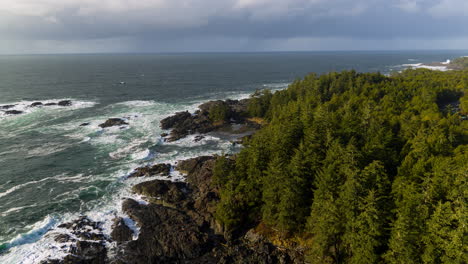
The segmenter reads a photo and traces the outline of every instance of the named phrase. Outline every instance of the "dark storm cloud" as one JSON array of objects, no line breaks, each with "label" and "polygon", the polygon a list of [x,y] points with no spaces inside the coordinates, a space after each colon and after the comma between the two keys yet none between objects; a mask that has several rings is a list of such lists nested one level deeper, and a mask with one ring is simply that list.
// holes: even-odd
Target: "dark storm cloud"
[{"label": "dark storm cloud", "polygon": [[[270,0],[146,0],[138,1],[116,0],[0,0],[0,34],[5,41],[0,46],[0,51],[7,52],[15,49],[4,43],[18,43],[25,50],[34,49],[34,43],[51,44],[51,52],[59,42],[64,50],[78,46],[88,42],[91,50],[102,45],[109,45],[110,50],[115,46],[118,50],[139,51],[134,49],[151,51],[176,49],[209,50],[210,40],[216,45],[225,43],[230,50],[229,41],[235,47],[240,45],[244,49],[260,49],[270,40],[279,43],[294,43],[293,39],[307,39],[311,42],[329,39],[347,39],[346,46],[355,41],[385,41],[397,39],[407,39],[425,41],[438,41],[468,38],[468,17],[464,15],[468,8],[468,1],[462,0]],[[212,49],[220,49],[217,45]]]}]

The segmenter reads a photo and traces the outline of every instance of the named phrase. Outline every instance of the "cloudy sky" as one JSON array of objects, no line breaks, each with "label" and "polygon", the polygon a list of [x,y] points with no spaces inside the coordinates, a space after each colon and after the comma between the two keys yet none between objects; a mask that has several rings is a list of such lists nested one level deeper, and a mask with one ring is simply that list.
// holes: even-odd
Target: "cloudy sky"
[{"label": "cloudy sky", "polygon": [[137,52],[238,51],[292,51],[315,50],[378,50],[401,49],[468,49],[468,0],[0,0],[0,53],[70,53],[93,52]]}]

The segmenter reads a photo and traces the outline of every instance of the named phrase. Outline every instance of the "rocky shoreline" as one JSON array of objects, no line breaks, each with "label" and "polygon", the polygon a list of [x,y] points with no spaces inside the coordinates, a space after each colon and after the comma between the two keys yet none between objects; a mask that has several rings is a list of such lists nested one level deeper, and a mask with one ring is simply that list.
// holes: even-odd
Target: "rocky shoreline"
[{"label": "rocky shoreline", "polygon": [[[61,100],[57,102],[42,103],[44,102],[34,102],[27,106],[30,108],[44,107],[51,106],[56,106],[65,107],[72,106],[73,102],[70,100]],[[0,111],[7,115],[17,115],[22,114],[25,112],[20,110],[14,109],[19,105],[13,104],[9,104],[11,105],[0,105]]]},{"label": "rocky shoreline", "polygon": [[[84,216],[72,222],[63,224],[58,227],[60,233],[55,232],[55,241],[70,253],[62,259],[44,259],[41,264],[56,263],[206,263],[304,263],[302,252],[277,247],[248,227],[235,233],[224,230],[214,217],[216,205],[220,198],[219,191],[213,183],[213,169],[217,156],[202,156],[195,158],[179,161],[175,164],[159,164],[137,168],[128,177],[170,176],[171,170],[176,170],[185,175],[185,182],[175,182],[168,180],[154,180],[144,181],[132,187],[132,191],[144,199],[144,203],[131,199],[125,199],[122,203],[122,211],[132,219],[140,229],[136,235],[123,219],[116,217],[113,221],[111,235],[103,235],[102,223],[92,221]],[[237,131],[252,133],[261,126],[247,119],[247,111],[248,99],[242,100],[211,101],[201,105],[198,111],[193,114],[186,112],[180,112],[161,121],[162,129],[172,129],[166,136],[166,141],[174,141],[192,134],[201,134],[218,131],[226,131],[226,127],[237,125]],[[237,135],[245,136],[244,132]]]}]

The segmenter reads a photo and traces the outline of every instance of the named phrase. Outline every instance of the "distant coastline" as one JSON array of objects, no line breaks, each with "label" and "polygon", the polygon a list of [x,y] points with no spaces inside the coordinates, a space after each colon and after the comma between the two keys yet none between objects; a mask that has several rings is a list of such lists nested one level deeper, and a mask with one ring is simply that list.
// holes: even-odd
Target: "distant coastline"
[{"label": "distant coastline", "polygon": [[468,56],[462,56],[464,57],[460,57],[453,60],[448,59],[447,61],[443,62],[420,63],[410,64],[405,64],[402,66],[405,66],[411,68],[424,68],[434,70],[444,71],[453,70],[463,70],[467,68],[468,68]]}]

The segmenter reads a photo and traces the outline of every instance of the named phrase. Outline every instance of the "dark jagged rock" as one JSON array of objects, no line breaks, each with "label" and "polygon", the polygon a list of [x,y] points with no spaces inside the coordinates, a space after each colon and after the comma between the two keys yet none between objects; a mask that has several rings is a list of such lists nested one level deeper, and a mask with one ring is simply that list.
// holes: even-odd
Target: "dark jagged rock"
[{"label": "dark jagged rock", "polygon": [[[214,212],[216,203],[219,199],[219,194],[212,184],[212,170],[216,158],[207,156],[181,161],[179,163],[178,168],[184,169],[187,174],[187,183],[175,183],[157,180],[139,184],[134,187],[134,191],[149,197],[150,204],[144,205],[130,199],[124,201],[122,208],[141,227],[139,238],[123,246],[119,249],[123,255],[118,254],[122,263],[303,263],[301,254],[278,248],[259,236],[252,235],[252,231],[244,238],[232,239],[228,237],[228,241],[218,233],[223,230],[216,227]],[[189,190],[186,192],[180,192],[184,188]]]},{"label": "dark jagged rock", "polygon": [[176,207],[176,204],[180,203],[186,200],[188,191],[187,184],[182,182],[174,182],[162,180],[152,180],[154,181],[143,182],[134,186],[132,190],[137,193],[145,196],[151,198],[157,198],[155,199],[149,199],[155,203],[160,203],[166,206]]},{"label": "dark jagged rock", "polygon": [[248,99],[243,100],[209,101],[199,106],[199,109],[193,115],[188,112],[179,112],[172,116],[166,118],[161,121],[161,129],[172,129],[169,136],[168,141],[174,141],[191,134],[202,133],[207,133],[223,127],[223,125],[230,123],[239,123],[246,122]]},{"label": "dark jagged rock", "polygon": [[188,260],[196,258],[209,252],[213,247],[208,234],[204,233],[196,223],[183,211],[170,208],[155,204],[142,205],[135,201],[129,199],[123,202],[123,209],[131,218],[135,220],[140,227],[140,234],[137,240],[131,241],[126,244],[123,249],[125,255],[123,256],[125,263],[180,263],[184,260]]},{"label": "dark jagged rock", "polygon": [[22,112],[24,111],[14,110],[7,110],[9,111],[5,111],[5,114],[12,115],[16,115],[24,113]]},{"label": "dark jagged rock", "polygon": [[170,174],[171,166],[170,164],[155,164],[157,165],[142,167],[138,168],[133,171],[129,176],[130,178],[133,177],[153,176],[156,175],[167,176]]},{"label": "dark jagged rock", "polygon": [[52,103],[47,103],[43,105],[45,106],[53,106],[57,105],[57,103],[51,102]]},{"label": "dark jagged rock", "polygon": [[174,115],[161,120],[161,129],[172,129],[169,136],[168,141],[174,141],[184,137],[190,134],[197,133],[205,133],[213,130],[213,125],[207,116],[203,115],[193,115],[188,112],[179,112]]},{"label": "dark jagged rock", "polygon": [[199,170],[206,161],[216,159],[212,156],[202,156],[198,157],[185,160],[178,161],[176,166],[175,169],[185,174],[189,174],[193,173],[197,170]]},{"label": "dark jagged rock", "polygon": [[72,248],[72,255],[68,255],[65,259],[66,264],[68,259],[69,261],[68,263],[80,263],[79,260],[82,263],[106,263],[107,254],[107,250],[104,244],[100,242],[78,241],[75,247]]},{"label": "dark jagged rock", "polygon": [[111,118],[109,119],[103,123],[98,126],[102,128],[103,128],[115,126],[128,125],[128,123],[124,120],[120,118]]},{"label": "dark jagged rock", "polygon": [[100,241],[106,240],[106,237],[102,234],[90,232],[75,232],[77,237],[83,240],[87,240]]},{"label": "dark jagged rock", "polygon": [[[131,199],[124,200],[122,204],[122,211],[135,221],[140,228],[137,240],[132,240],[132,232],[121,218],[115,218],[111,236],[114,241],[118,242],[110,260],[105,258],[107,250],[104,246],[105,238],[97,242],[80,240],[71,248],[71,253],[59,262],[53,259],[43,263],[126,263],[132,264],[147,263],[264,263],[304,263],[301,252],[278,248],[263,237],[251,231],[235,237],[222,234],[223,230],[217,226],[214,216],[214,209],[219,198],[219,193],[212,183],[212,169],[216,161],[215,157],[206,156],[178,162],[178,166],[188,174],[186,183],[157,180],[141,183],[134,186],[133,191],[146,196],[149,203],[143,204]],[[80,231],[91,226],[100,228],[100,224],[92,221],[84,216],[75,221],[61,225],[62,227]]]},{"label": "dark jagged rock", "polygon": [[183,112],[178,112],[176,113],[172,116],[165,118],[160,122],[161,124],[161,128],[164,129],[169,129],[173,127],[178,123],[184,122],[186,120],[191,118],[193,116],[187,111]]},{"label": "dark jagged rock", "polygon": [[64,260],[58,259],[46,259],[48,260],[44,260],[40,262],[38,263],[40,264],[61,264],[65,263]]},{"label": "dark jagged rock", "polygon": [[204,139],[206,137],[202,135],[199,135],[194,138],[194,142],[198,142]]},{"label": "dark jagged rock", "polygon": [[0,109],[10,109],[15,107],[17,105],[2,105],[4,106],[0,106]]},{"label": "dark jagged rock", "polygon": [[[71,233],[79,239],[84,240],[90,240],[101,241],[107,239],[102,233],[101,222],[95,222],[91,220],[84,215],[76,220],[66,223],[59,225],[58,228],[62,228],[69,229]],[[64,239],[66,234],[62,234],[58,236],[57,235],[56,240],[59,236],[62,241]]]},{"label": "dark jagged rock", "polygon": [[34,107],[41,106],[44,104],[41,102],[35,102],[31,104],[30,107]]},{"label": "dark jagged rock", "polygon": [[73,239],[67,234],[60,234],[56,236],[54,240],[59,243],[67,243],[65,242],[73,241]]},{"label": "dark jagged rock", "polygon": [[132,240],[133,234],[132,230],[126,225],[123,219],[119,217],[119,218],[114,219],[114,224],[113,222],[112,229],[113,229],[110,235],[113,241],[122,242],[128,241]]},{"label": "dark jagged rock", "polygon": [[100,228],[101,223],[92,221],[88,217],[84,216],[82,216],[77,219],[71,222],[61,224],[57,227],[62,228],[71,229],[75,231],[78,230],[88,227],[93,228],[91,229],[101,230],[101,226]]},{"label": "dark jagged rock", "polygon": [[159,135],[162,137],[166,137],[170,134],[166,133],[163,133]]},{"label": "dark jagged rock", "polygon": [[[201,263],[305,263],[300,249],[279,248],[260,235],[255,233],[251,227],[241,227],[235,232],[227,231],[216,221],[215,212],[220,196],[217,184],[213,184],[213,169],[217,157],[203,156],[195,158],[179,161],[174,168],[185,174],[186,182],[174,182],[163,180],[154,180],[137,184],[131,190],[143,196],[147,203],[138,202],[131,199],[123,200],[122,211],[135,221],[139,229],[138,239],[134,240],[130,229],[121,218],[115,219],[112,227],[111,238],[117,242],[109,260],[102,254],[106,249],[101,249],[98,242],[88,241],[79,241],[90,243],[73,247],[74,251],[63,260],[69,263],[92,263],[84,261],[106,261],[110,263]],[[224,126],[232,126],[234,131],[241,130],[240,126],[251,126],[245,115],[247,110],[248,100],[211,101],[200,106],[200,110],[193,115],[187,112],[180,112],[161,121],[161,128],[172,129],[168,140],[173,141],[190,134],[206,133]],[[156,175],[169,175],[171,164],[158,164],[137,169],[128,177],[136,177]],[[230,108],[223,124],[216,124],[210,118],[210,113],[213,109],[226,107]],[[82,220],[75,223],[67,223],[65,227],[72,230],[79,229],[74,233],[80,239],[81,226],[89,226],[91,222]],[[101,237],[100,243],[107,241],[105,237]],[[241,131],[239,137],[249,134]],[[232,157],[228,161],[235,162]]]},{"label": "dark jagged rock", "polygon": [[107,256],[107,249],[104,242],[109,241],[102,232],[101,223],[99,222],[95,222],[84,216],[83,216],[71,222],[63,223],[57,227],[67,229],[72,234],[71,235],[64,233],[55,236],[55,241],[59,243],[67,243],[72,242],[68,248],[65,244],[62,248],[67,250],[66,253],[69,253],[62,260],[50,259],[40,262],[44,264],[61,263],[61,264],[76,263],[89,264],[108,263]]},{"label": "dark jagged rock", "polygon": [[80,126],[87,126],[91,124],[88,122],[86,122],[79,125]]},{"label": "dark jagged rock", "polygon": [[72,105],[72,101],[70,100],[61,100],[63,101],[59,101],[58,104],[60,106],[70,106]]}]

